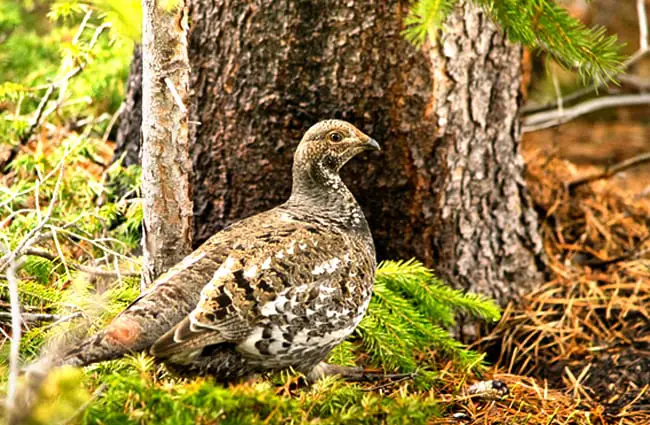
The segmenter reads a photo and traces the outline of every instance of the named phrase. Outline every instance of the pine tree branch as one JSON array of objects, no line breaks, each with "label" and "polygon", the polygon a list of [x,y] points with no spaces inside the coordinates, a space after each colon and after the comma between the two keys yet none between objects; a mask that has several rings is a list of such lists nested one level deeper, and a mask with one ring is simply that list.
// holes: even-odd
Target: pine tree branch
[{"label": "pine tree branch", "polygon": [[[626,71],[649,53],[650,49],[648,46],[648,23],[644,0],[637,0],[637,12],[639,24],[640,40],[640,48],[627,59],[623,63],[623,70]],[[568,95],[563,97],[562,102],[571,102],[587,95],[595,93],[602,87],[607,85],[608,81],[598,80],[587,87],[579,89]],[[558,107],[560,100],[556,99],[555,101],[547,103],[543,105],[527,105],[520,109],[522,113],[533,113]],[[645,88],[644,86],[637,83],[634,76],[630,75],[625,72],[621,72],[614,77],[615,80],[619,80],[629,84],[636,85],[640,88]]]},{"label": "pine tree branch", "polygon": [[38,241],[41,231],[50,219],[53,212],[54,205],[56,204],[61,185],[63,179],[64,163],[69,151],[66,150],[58,167],[59,173],[47,211],[45,215],[34,228],[30,230],[27,234],[18,244],[14,250],[0,259],[0,271],[4,270],[8,265],[14,262],[22,255],[23,251]]},{"label": "pine tree branch", "polygon": [[[519,42],[531,48],[538,48],[544,50],[558,62],[568,69],[576,69],[583,79],[590,78],[600,83],[613,80],[621,71],[622,67],[621,45],[615,36],[607,36],[603,27],[588,28],[551,0],[471,0],[497,22],[512,41]],[[409,15],[405,20],[405,37],[418,45],[423,43],[427,35],[433,40],[453,5],[458,5],[460,0],[419,0],[412,4]],[[464,0],[459,5],[465,5]]]},{"label": "pine tree branch", "polygon": [[409,13],[404,22],[406,28],[403,32],[404,37],[417,46],[421,46],[426,41],[427,36],[432,37],[453,7],[456,0],[417,0],[411,7]]},{"label": "pine tree branch", "polygon": [[[600,89],[607,85],[608,82],[604,81],[597,81],[586,87],[579,89],[563,97],[562,100],[564,104],[570,103],[583,97],[597,92]],[[559,99],[555,100],[541,105],[530,104],[521,108],[521,112],[524,114],[529,114],[552,109],[559,107]],[[647,47],[645,50],[638,50],[624,62],[624,69],[627,70],[646,56],[650,51]],[[616,75],[614,79],[626,82],[628,82],[633,76],[624,72]]]}]

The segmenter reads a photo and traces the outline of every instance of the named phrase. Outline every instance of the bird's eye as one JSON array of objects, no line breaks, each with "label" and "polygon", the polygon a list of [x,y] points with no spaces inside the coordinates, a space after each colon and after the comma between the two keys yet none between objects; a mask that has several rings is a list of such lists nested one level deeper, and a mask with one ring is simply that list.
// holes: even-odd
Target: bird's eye
[{"label": "bird's eye", "polygon": [[333,132],[329,134],[329,139],[333,142],[338,142],[342,140],[342,136],[340,133],[336,132]]}]

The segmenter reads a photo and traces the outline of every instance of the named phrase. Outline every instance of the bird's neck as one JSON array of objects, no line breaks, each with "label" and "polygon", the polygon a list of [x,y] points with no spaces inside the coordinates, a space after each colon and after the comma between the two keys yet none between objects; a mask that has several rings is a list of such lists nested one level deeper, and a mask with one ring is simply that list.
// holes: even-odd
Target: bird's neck
[{"label": "bird's neck", "polygon": [[345,227],[367,229],[367,224],[361,209],[353,195],[343,182],[338,173],[326,172],[322,170],[294,170],[292,193],[286,205],[298,209],[309,209],[311,214],[326,218]]}]

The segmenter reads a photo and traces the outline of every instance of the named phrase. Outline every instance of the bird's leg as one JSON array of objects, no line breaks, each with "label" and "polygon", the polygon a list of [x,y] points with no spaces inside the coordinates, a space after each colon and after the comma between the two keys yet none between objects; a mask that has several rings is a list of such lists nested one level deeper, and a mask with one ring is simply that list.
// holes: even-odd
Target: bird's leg
[{"label": "bird's leg", "polygon": [[360,367],[340,366],[341,365],[330,364],[323,362],[321,362],[313,368],[306,375],[309,381],[314,382],[327,376],[337,375],[349,381],[374,381],[387,379],[396,380],[415,377],[415,373],[409,373],[387,374],[382,372],[367,370]]}]

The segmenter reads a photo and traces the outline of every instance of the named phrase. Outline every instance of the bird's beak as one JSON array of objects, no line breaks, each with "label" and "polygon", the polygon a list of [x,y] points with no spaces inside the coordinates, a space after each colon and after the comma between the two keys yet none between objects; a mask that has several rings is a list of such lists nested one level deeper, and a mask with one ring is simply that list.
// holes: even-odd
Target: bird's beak
[{"label": "bird's beak", "polygon": [[382,149],[376,140],[372,138],[368,138],[368,139],[365,146],[368,150],[380,151]]}]

